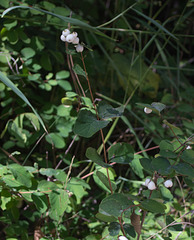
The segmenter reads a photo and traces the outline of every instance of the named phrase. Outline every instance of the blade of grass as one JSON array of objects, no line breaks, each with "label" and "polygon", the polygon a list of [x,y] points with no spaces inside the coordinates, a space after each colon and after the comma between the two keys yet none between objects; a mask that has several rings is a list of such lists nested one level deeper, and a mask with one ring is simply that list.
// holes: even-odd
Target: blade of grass
[{"label": "blade of grass", "polygon": [[[1,16],[2,18],[11,11],[12,11],[19,8],[20,9],[29,9],[34,10],[48,14],[58,18],[64,21],[65,22],[70,23],[74,25],[78,26],[89,31],[95,32],[95,33],[104,37],[107,38],[111,39],[110,37],[103,33],[95,27],[91,26],[88,24],[80,20],[74,18],[66,17],[50,12],[42,9],[26,6],[14,6],[7,9],[3,12]],[[114,40],[113,38],[112,40]]]},{"label": "blade of grass", "polygon": [[178,40],[176,37],[165,28],[160,24],[151,18],[140,12],[136,9],[132,8],[133,12],[134,11],[139,15],[146,19],[152,23],[162,31],[166,33],[173,38],[177,40]]}]

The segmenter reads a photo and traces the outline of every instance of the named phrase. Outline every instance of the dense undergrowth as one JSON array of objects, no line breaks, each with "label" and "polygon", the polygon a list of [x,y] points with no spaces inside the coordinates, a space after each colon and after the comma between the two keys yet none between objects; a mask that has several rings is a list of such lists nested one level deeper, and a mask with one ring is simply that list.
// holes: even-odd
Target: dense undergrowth
[{"label": "dense undergrowth", "polygon": [[[70,240],[83,239],[88,240],[111,239],[192,239],[193,235],[193,180],[194,172],[193,131],[194,127],[193,116],[193,102],[194,90],[192,85],[194,73],[192,52],[194,47],[193,38],[194,21],[193,17],[194,5],[193,1],[168,0],[164,1],[103,1],[99,0],[69,1],[50,0],[46,1],[29,0],[15,1],[1,1],[1,5],[0,98],[1,109],[0,120],[0,239],[15,240],[61,239]],[[76,52],[74,45],[61,41],[60,36],[65,28],[77,32],[81,43],[84,47],[84,52]]]}]

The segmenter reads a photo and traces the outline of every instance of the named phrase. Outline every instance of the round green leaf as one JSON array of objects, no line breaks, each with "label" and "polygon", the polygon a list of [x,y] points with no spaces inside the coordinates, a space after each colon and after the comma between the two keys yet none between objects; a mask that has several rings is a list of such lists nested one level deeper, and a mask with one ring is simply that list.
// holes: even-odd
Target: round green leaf
[{"label": "round green leaf", "polygon": [[35,51],[31,48],[29,47],[27,47],[21,50],[21,54],[22,54],[24,58],[28,59],[33,57],[35,55]]},{"label": "round green leaf", "polygon": [[55,133],[51,133],[47,135],[46,136],[46,141],[51,144],[54,144],[55,147],[60,149],[65,147],[65,142],[64,140],[59,134]]},{"label": "round green leaf", "polygon": [[121,228],[119,223],[115,222],[111,222],[108,228],[108,229],[110,236],[115,236],[119,234],[120,230],[120,228]]}]

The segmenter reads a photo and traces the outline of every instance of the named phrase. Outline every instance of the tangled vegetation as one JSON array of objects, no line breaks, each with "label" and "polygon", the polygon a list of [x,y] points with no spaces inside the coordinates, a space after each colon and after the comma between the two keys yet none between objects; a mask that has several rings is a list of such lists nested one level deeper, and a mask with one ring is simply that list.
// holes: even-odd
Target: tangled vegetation
[{"label": "tangled vegetation", "polygon": [[45,1],[31,0],[0,0],[1,11],[0,92],[0,209],[0,239],[13,240],[53,240],[57,239],[74,240],[119,240],[135,239],[140,240],[153,239],[174,240],[181,239],[188,240],[194,238],[193,205],[193,193],[194,161],[193,140],[194,136],[193,103],[194,90],[192,82],[194,76],[193,57],[194,1],[169,0],[165,1],[151,0],[106,1],[98,0],[72,1],[50,0]]}]

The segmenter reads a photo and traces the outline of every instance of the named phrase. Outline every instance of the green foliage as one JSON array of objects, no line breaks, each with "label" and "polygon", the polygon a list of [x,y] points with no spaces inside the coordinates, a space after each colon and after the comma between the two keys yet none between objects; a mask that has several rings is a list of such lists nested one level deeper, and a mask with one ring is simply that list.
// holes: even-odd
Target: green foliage
[{"label": "green foliage", "polygon": [[[160,1],[110,1],[109,5],[97,0],[75,1],[41,1],[33,0],[11,1],[0,1],[1,10],[0,73],[0,207],[0,239],[42,240],[75,239],[91,240],[110,239],[115,240],[124,235],[128,239],[190,239],[194,235],[191,218],[194,168],[193,133],[194,126],[193,115],[193,98],[194,92],[192,84],[193,74],[193,36],[191,32],[193,19],[193,1],[167,1],[161,5]],[[61,32],[67,28],[78,33],[79,39],[84,48],[83,53],[77,53],[74,45],[62,42],[60,38]],[[150,112],[145,113],[143,108],[148,108]]]}]

